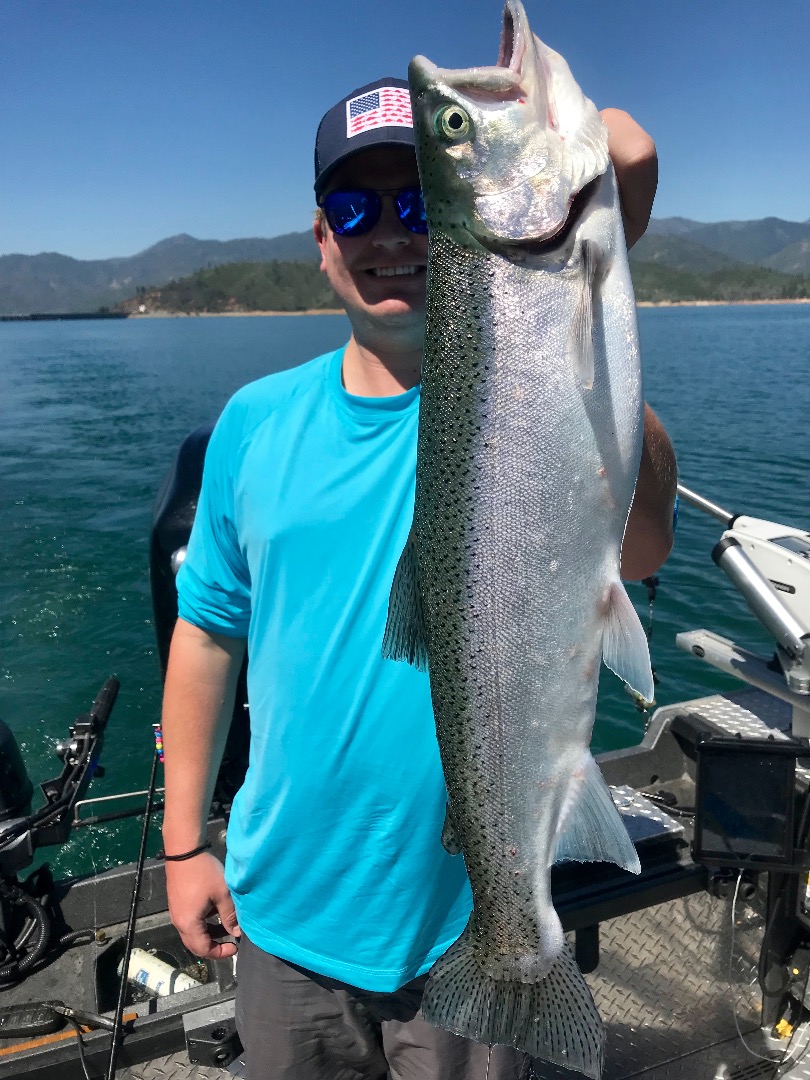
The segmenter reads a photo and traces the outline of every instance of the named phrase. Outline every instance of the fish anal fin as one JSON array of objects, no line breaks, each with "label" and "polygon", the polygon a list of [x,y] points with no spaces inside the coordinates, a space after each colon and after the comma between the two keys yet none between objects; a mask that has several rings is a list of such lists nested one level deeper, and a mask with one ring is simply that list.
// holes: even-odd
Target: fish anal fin
[{"label": "fish anal fin", "polygon": [[412,532],[407,540],[396,569],[390,594],[388,615],[382,645],[382,655],[386,658],[407,662],[423,672],[428,670],[427,638],[414,539]]},{"label": "fish anal fin", "polygon": [[580,765],[572,779],[558,832],[555,862],[571,861],[586,862],[598,861],[611,862],[633,873],[639,873],[641,868],[637,853],[612,798],[609,788],[590,752],[586,750]]},{"label": "fish anal fin", "polygon": [[618,579],[611,583],[602,647],[602,657],[605,664],[646,702],[654,701],[654,685],[647,638],[637,613],[622,583]]}]

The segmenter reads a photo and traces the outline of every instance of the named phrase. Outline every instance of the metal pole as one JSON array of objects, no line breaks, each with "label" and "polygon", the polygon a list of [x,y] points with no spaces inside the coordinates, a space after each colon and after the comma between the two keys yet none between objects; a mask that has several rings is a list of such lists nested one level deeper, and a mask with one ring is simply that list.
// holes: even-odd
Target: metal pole
[{"label": "metal pole", "polygon": [[693,491],[681,484],[677,484],[677,489],[678,495],[698,508],[724,522],[727,527],[730,527],[735,515]]}]

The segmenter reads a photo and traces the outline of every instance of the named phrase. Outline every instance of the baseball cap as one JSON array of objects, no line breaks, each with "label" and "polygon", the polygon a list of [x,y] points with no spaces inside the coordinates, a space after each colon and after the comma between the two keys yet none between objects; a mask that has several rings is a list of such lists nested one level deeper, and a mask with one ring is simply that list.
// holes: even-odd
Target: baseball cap
[{"label": "baseball cap", "polygon": [[354,90],[328,111],[320,122],[316,138],[314,159],[315,171],[315,193],[320,196],[330,176],[337,166],[357,152],[371,147],[404,146],[415,148],[410,97],[407,80],[385,77]]}]

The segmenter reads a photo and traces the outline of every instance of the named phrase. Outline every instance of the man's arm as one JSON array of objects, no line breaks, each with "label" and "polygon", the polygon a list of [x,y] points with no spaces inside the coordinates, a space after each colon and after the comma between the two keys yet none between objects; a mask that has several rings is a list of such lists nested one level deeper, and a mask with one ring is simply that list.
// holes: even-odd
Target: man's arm
[{"label": "man's arm", "polygon": [[621,203],[627,248],[632,247],[645,231],[649,222],[658,181],[658,161],[654,140],[625,112],[613,108],[602,110],[601,116],[608,129],[608,148],[615,170]]},{"label": "man's arm", "polygon": [[[205,841],[207,821],[213,790],[231,719],[236,685],[245,651],[245,640],[209,633],[179,618],[173,634],[165,686],[162,724],[165,758],[165,808],[163,828],[164,849],[168,855],[180,854],[198,847]],[[209,916],[218,915],[225,934],[239,934],[232,900],[225,884],[222,864],[207,851],[186,861],[165,863],[170,915],[185,945],[199,957],[220,958],[235,954],[235,944],[216,942],[216,931],[206,921]]]},{"label": "man's arm", "polygon": [[673,518],[677,481],[677,469],[675,456],[670,440],[658,418],[649,405],[645,405],[643,446],[639,474],[623,541],[621,557],[621,576],[630,580],[640,580],[655,572],[669,555],[673,542]]}]

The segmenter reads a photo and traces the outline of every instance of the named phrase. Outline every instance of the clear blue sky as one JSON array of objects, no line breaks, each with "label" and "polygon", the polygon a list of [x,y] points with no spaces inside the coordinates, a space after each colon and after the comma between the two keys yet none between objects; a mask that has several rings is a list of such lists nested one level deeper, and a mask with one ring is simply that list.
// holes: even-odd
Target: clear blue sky
[{"label": "clear blue sky", "polygon": [[[307,228],[311,220],[312,144],[319,116],[347,91],[383,74],[404,75],[410,56],[421,52],[443,67],[494,63],[500,32],[500,0],[382,0],[376,5],[360,0],[140,0],[0,0],[0,254],[57,251],[83,259],[129,255],[179,231],[210,239],[276,235]],[[703,221],[779,216],[796,221],[810,218],[810,0],[525,0],[533,31],[565,56],[584,91],[600,105],[626,107],[650,132],[658,143],[661,174],[655,216],[681,215]]]}]

